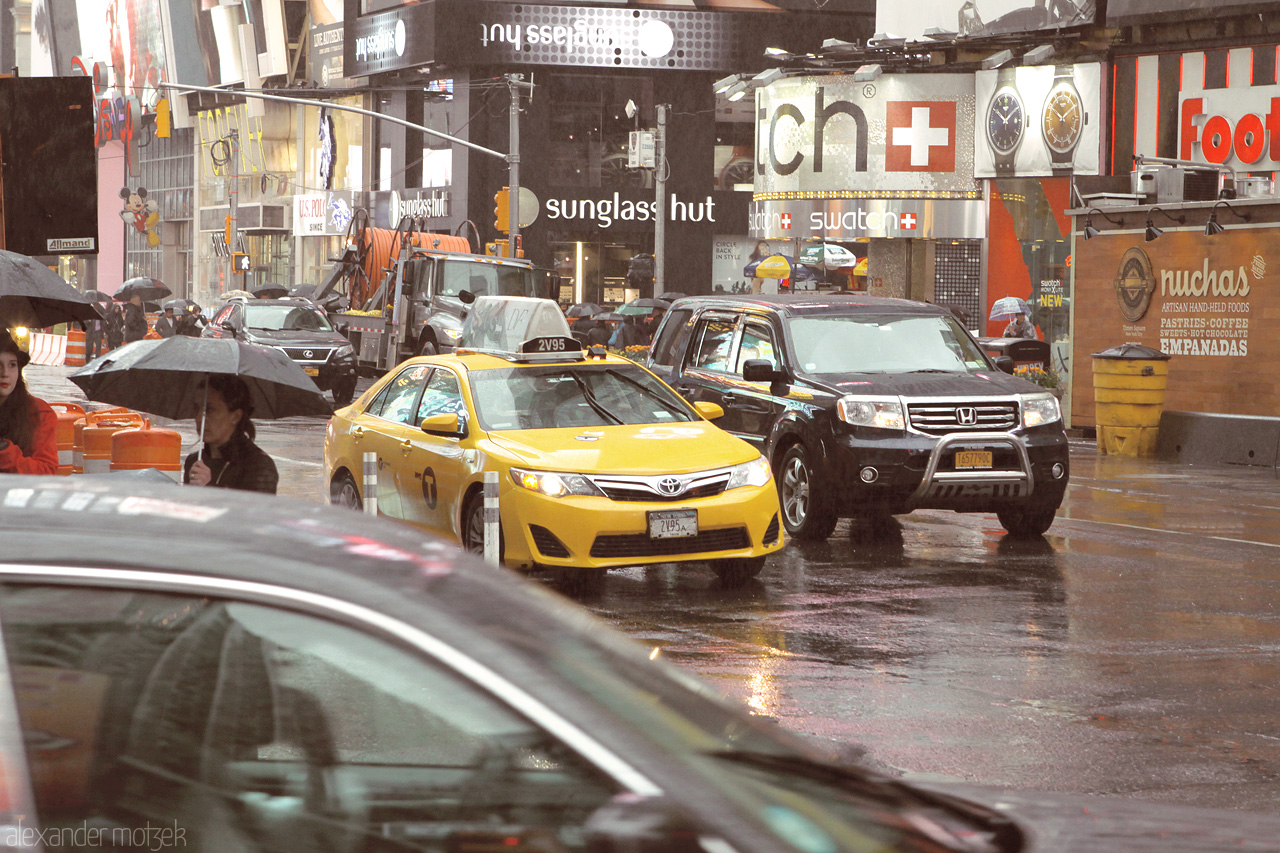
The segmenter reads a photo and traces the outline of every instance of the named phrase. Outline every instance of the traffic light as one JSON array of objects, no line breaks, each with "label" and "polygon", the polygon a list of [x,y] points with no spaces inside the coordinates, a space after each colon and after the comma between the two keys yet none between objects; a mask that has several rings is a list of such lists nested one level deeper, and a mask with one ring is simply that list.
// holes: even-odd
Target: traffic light
[{"label": "traffic light", "polygon": [[162,98],[157,101],[155,108],[156,122],[155,131],[156,138],[170,138],[172,123],[170,101],[166,98]]},{"label": "traffic light", "polygon": [[505,186],[494,194],[495,208],[495,227],[499,232],[508,233],[510,229],[510,222],[509,218],[510,210],[510,188]]},{"label": "traffic light", "polygon": [[248,272],[250,269],[250,259],[248,254],[237,252],[232,255],[233,265],[233,270],[237,272]]},{"label": "traffic light", "polygon": [[231,247],[232,243],[232,238],[231,217],[228,213],[225,218],[224,229],[224,237],[226,247]]}]

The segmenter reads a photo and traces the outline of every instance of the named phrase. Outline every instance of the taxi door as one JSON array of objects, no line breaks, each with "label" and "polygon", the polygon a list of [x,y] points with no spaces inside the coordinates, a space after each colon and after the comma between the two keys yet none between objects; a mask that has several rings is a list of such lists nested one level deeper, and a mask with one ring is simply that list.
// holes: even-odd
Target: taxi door
[{"label": "taxi door", "polygon": [[364,453],[372,451],[377,454],[377,494],[379,514],[407,521],[405,504],[402,498],[404,487],[402,481],[403,460],[407,455],[408,428],[420,422],[414,420],[422,391],[430,372],[430,367],[418,365],[406,368],[385,385],[363,413],[356,418],[349,432],[355,454],[362,458]]},{"label": "taxi door", "polygon": [[[467,480],[465,459],[469,452],[462,446],[474,444],[463,437],[473,430],[473,421],[463,399],[457,374],[447,367],[436,367],[425,384],[413,426],[403,431],[402,454],[399,469],[401,503],[406,521],[456,539],[458,534],[454,526],[463,485]],[[419,426],[426,417],[449,413],[458,414],[460,434],[451,436],[426,433]]]}]

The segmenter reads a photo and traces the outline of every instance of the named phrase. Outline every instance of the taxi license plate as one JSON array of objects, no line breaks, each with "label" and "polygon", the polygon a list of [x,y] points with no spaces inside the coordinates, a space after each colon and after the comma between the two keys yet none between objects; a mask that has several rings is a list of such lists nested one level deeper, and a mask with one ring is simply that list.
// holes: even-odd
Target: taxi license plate
[{"label": "taxi license plate", "polygon": [[675,538],[696,536],[698,532],[697,509],[675,510],[651,511],[647,512],[649,534],[652,539]]},{"label": "taxi license plate", "polygon": [[993,455],[991,451],[966,450],[956,452],[955,467],[959,469],[991,468],[993,464]]},{"label": "taxi license plate", "polygon": [[319,368],[303,368],[304,372],[309,376],[319,376]]}]

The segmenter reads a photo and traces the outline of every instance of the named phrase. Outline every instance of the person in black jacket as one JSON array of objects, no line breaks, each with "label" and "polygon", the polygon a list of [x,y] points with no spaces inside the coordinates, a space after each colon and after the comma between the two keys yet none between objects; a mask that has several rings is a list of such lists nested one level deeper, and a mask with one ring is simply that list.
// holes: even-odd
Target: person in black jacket
[{"label": "person in black jacket", "polygon": [[103,322],[107,348],[114,349],[122,345],[124,341],[124,322],[123,313],[120,303],[112,302],[108,307]]},{"label": "person in black jacket", "polygon": [[248,386],[237,376],[219,374],[208,377],[206,410],[196,414],[197,428],[203,428],[204,448],[186,457],[184,468],[184,482],[191,485],[220,487],[272,493],[277,492],[278,474],[274,461],[253,442],[256,431],[251,419],[253,407]]},{"label": "person in black jacket", "polygon": [[124,326],[124,342],[127,343],[143,339],[149,330],[141,296],[136,294],[123,306]]}]

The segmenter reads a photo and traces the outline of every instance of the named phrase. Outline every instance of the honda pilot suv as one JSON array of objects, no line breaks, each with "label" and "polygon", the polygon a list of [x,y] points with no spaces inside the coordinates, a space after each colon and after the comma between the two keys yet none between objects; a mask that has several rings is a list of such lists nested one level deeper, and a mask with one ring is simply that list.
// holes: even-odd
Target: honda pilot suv
[{"label": "honda pilot suv", "polygon": [[855,294],[765,296],[695,296],[675,301],[656,334],[647,366],[690,401],[718,403],[725,411],[717,425],[757,446],[771,463],[778,485],[787,534],[802,539],[827,539],[840,517],[880,519],[922,508],[995,513],[1010,534],[1040,535],[1050,527],[1069,480],[1068,444],[1057,398],[1039,386],[1001,370],[947,309],[925,303]]},{"label": "honda pilot suv", "polygon": [[238,296],[218,309],[201,334],[206,337],[231,337],[244,342],[278,349],[303,368],[321,390],[332,391],[335,403],[342,407],[353,399],[357,381],[357,363],[351,343],[335,330],[324,311],[311,301],[298,297],[274,299],[248,299]]}]

